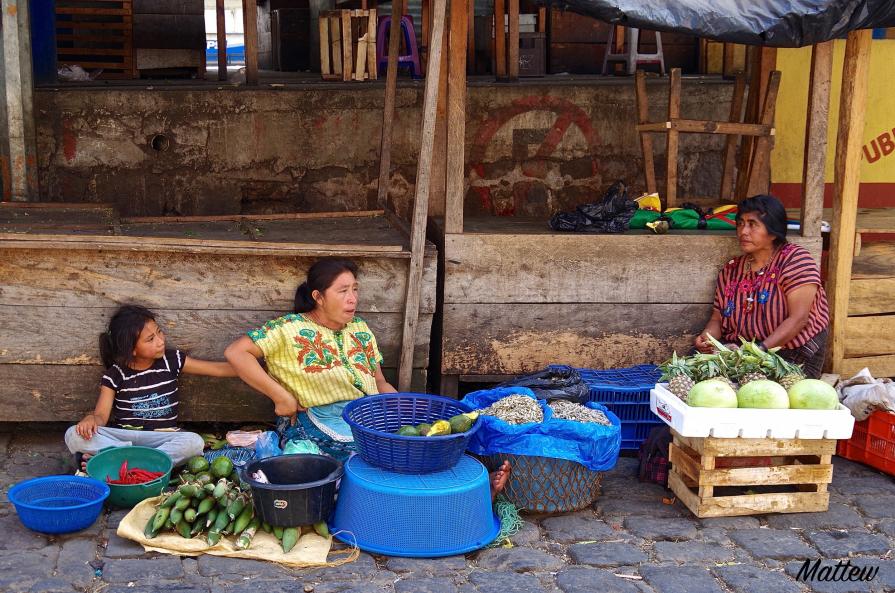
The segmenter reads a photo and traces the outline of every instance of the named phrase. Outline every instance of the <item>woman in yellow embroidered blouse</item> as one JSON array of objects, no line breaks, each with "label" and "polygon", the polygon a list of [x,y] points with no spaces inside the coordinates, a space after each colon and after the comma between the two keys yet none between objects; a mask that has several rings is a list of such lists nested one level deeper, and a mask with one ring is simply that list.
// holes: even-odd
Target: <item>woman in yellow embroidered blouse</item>
[{"label": "woman in yellow embroidered blouse", "polygon": [[[329,258],[316,262],[308,271],[307,281],[298,286],[295,298],[295,312],[270,321],[230,344],[224,354],[243,381],[272,400],[278,417],[277,430],[286,439],[311,441],[324,452],[340,459],[346,459],[354,449],[350,429],[340,416],[347,402],[367,395],[396,392],[381,373],[382,358],[374,336],[367,324],[356,315],[358,300],[357,265],[348,260]],[[258,362],[264,357],[267,371]]]}]

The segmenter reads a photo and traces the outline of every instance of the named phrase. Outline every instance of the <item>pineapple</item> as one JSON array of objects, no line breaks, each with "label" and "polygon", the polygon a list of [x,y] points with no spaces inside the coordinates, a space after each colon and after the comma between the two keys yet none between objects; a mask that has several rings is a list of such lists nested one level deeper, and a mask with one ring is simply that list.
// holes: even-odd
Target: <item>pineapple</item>
[{"label": "pineapple", "polygon": [[668,381],[670,391],[684,402],[688,399],[689,392],[695,384],[693,376],[693,371],[689,364],[687,359],[683,357],[678,358],[675,352],[670,360],[659,366],[663,374],[659,381]]},{"label": "pineapple", "polygon": [[775,354],[775,356],[780,360],[781,374],[777,380],[787,391],[796,383],[806,378],[800,366],[795,364],[790,363]]},{"label": "pineapple", "polygon": [[764,373],[757,371],[747,373],[741,377],[740,382],[741,386],[757,380],[766,380],[769,378]]}]

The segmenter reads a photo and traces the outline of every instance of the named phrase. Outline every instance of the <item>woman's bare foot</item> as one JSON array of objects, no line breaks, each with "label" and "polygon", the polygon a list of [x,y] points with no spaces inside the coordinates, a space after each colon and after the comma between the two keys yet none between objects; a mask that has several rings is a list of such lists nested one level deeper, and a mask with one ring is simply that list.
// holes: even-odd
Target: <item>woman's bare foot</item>
[{"label": "woman's bare foot", "polygon": [[504,489],[508,482],[511,471],[511,467],[508,461],[505,460],[498,470],[490,473],[490,481],[492,502]]}]

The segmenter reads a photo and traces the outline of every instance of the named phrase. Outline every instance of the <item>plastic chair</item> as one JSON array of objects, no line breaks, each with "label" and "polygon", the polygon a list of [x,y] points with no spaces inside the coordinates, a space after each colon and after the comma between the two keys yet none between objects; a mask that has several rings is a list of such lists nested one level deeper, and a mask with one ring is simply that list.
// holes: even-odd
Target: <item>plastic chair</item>
[{"label": "plastic chair", "polygon": [[[402,15],[400,24],[404,39],[404,45],[408,53],[399,53],[398,60],[398,66],[410,64],[412,76],[419,79],[423,76],[412,16],[408,15]],[[377,65],[380,72],[384,72],[387,67],[388,57],[388,38],[392,20],[390,16],[383,16],[379,20],[376,43]]]},{"label": "plastic chair", "polygon": [[614,53],[616,26],[611,26],[602,68],[602,74],[607,75],[610,62],[624,62],[626,66],[626,73],[630,75],[635,72],[639,64],[659,64],[661,74],[665,76],[665,65],[660,33],[655,31],[656,41],[656,53],[652,54],[639,53],[639,39],[640,29],[625,27],[626,49],[620,53]]}]

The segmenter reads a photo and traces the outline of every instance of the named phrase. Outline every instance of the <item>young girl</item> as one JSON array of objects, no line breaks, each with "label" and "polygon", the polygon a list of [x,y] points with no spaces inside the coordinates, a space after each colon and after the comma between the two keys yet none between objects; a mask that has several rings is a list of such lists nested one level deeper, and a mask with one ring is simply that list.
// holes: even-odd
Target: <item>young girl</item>
[{"label": "young girl", "polygon": [[99,398],[94,410],[66,432],[65,441],[70,451],[75,454],[77,467],[84,470],[82,462],[104,448],[133,445],[156,448],[167,453],[177,466],[192,456],[201,454],[204,447],[203,439],[195,433],[179,431],[176,424],[179,413],[178,378],[181,373],[232,378],[236,374],[227,362],[213,362],[195,359],[176,349],[166,349],[165,337],[152,312],[139,305],[124,305],[114,314],[106,332],[99,336],[100,354],[106,370],[102,378]]}]

